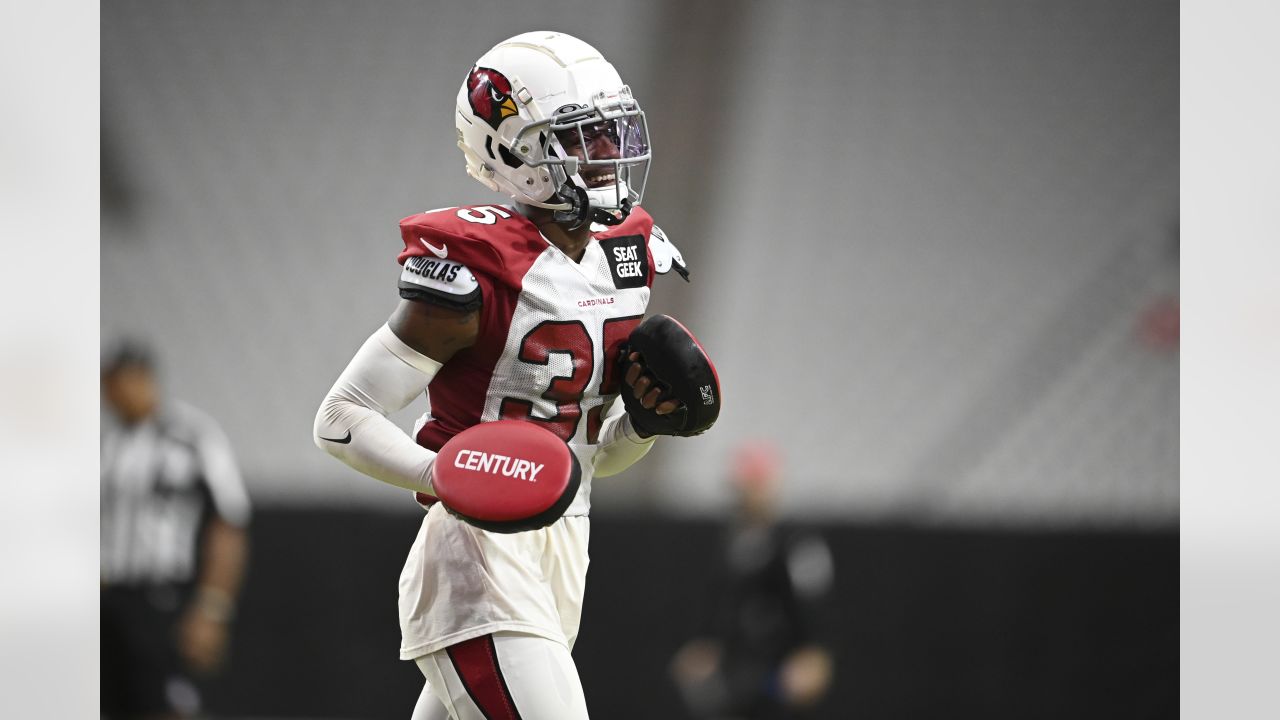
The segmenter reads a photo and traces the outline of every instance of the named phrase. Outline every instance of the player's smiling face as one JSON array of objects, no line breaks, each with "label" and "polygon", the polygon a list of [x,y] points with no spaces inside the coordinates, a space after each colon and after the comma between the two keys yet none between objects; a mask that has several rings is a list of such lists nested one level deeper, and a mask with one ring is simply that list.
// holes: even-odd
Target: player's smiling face
[{"label": "player's smiling face", "polygon": [[[582,127],[581,136],[576,129],[557,132],[556,137],[566,151],[581,161],[615,160],[621,158],[618,133],[615,122],[604,121]],[[614,165],[588,165],[584,164],[579,166],[579,173],[588,187],[593,189],[613,185],[617,180]]]}]

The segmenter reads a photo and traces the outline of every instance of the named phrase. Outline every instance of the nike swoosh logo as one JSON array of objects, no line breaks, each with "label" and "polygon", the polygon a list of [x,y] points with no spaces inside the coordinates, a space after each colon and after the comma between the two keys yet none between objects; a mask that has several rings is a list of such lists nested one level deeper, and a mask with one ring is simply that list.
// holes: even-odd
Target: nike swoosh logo
[{"label": "nike swoosh logo", "polygon": [[330,442],[341,444],[349,444],[353,438],[349,430],[344,437],[340,439],[334,438],[329,438],[321,436],[320,439]]},{"label": "nike swoosh logo", "polygon": [[437,248],[428,243],[424,238],[419,237],[420,242],[435,255],[439,258],[443,259],[447,258],[448,253],[447,246],[442,246],[441,248]]}]

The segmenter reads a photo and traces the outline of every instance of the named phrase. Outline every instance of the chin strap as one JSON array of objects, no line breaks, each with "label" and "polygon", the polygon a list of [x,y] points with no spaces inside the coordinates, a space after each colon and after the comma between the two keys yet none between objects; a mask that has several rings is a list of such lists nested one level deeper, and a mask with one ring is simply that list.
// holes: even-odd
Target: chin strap
[{"label": "chin strap", "polygon": [[614,211],[597,208],[592,209],[591,217],[592,221],[605,225],[614,226],[623,222],[628,216],[632,208],[632,204],[629,198],[622,199],[622,207],[618,210]]},{"label": "chin strap", "polygon": [[566,181],[561,187],[558,194],[561,199],[570,204],[570,208],[566,210],[554,210],[552,217],[553,222],[567,226],[569,230],[577,230],[589,221],[591,213],[586,190]]},{"label": "chin strap", "polygon": [[552,220],[558,224],[564,225],[570,230],[575,230],[585,225],[588,221],[610,226],[615,226],[623,222],[629,215],[633,206],[629,198],[622,199],[622,207],[618,210],[610,210],[590,207],[586,190],[570,182],[562,184],[558,196],[570,205],[570,209],[553,211]]}]

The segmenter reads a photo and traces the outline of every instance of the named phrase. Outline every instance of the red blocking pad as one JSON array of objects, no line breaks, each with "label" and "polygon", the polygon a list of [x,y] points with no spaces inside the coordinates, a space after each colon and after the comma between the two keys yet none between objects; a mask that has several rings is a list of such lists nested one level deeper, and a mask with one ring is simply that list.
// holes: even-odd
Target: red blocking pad
[{"label": "red blocking pad", "polygon": [[577,459],[566,443],[550,431],[534,423],[516,420],[502,420],[480,424],[455,435],[440,449],[433,468],[433,485],[436,495],[449,512],[472,525],[495,532],[515,532],[540,528],[555,522],[572,502],[580,484],[581,470]]}]

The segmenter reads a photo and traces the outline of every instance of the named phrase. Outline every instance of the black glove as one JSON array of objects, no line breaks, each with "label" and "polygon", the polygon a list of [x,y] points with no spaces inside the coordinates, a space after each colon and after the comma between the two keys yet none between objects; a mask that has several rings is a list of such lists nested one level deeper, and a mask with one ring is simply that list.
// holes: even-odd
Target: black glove
[{"label": "black glove", "polygon": [[[645,394],[653,388],[659,389],[660,394],[653,408],[646,408],[625,381],[621,394],[634,428],[647,435],[693,436],[703,433],[715,423],[720,409],[720,386],[715,368],[705,351],[692,333],[677,321],[667,315],[656,315],[645,320],[631,333],[620,357],[620,370],[624,379],[633,365],[639,364],[643,369],[640,377],[648,377],[651,383]],[[654,409],[668,400],[675,400],[680,404],[675,411],[660,416]],[[639,353],[638,360],[630,360],[631,353]]]}]

